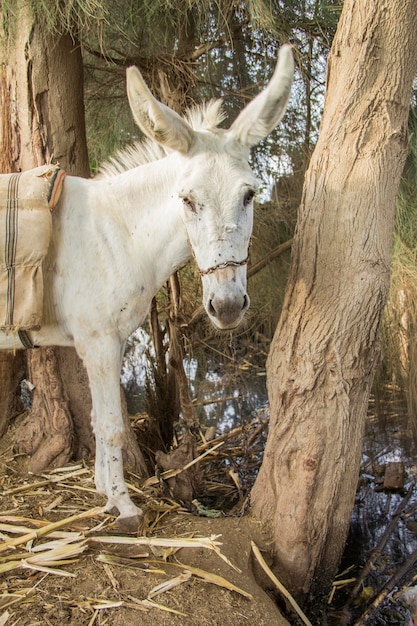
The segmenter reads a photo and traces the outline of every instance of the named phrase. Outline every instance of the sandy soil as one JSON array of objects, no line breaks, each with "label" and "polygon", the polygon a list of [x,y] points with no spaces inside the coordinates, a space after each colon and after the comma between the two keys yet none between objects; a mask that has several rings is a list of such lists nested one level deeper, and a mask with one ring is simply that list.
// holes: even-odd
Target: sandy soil
[{"label": "sandy soil", "polygon": [[[165,540],[217,537],[219,551],[234,567],[227,563],[213,550],[203,547],[170,548],[116,543],[115,537],[121,537],[114,518],[94,509],[104,505],[102,498],[95,493],[91,466],[76,465],[39,476],[27,475],[27,458],[14,456],[11,440],[6,437],[0,441],[0,610],[0,624],[8,626],[61,626],[69,624],[80,626],[104,625],[129,626],[139,623],[144,626],[193,626],[235,626],[244,624],[260,626],[284,626],[290,624],[278,610],[273,585],[263,576],[251,549],[251,540],[266,552],[267,543],[258,523],[250,518],[223,517],[214,519],[196,516],[181,509],[154,488],[141,494],[134,491],[133,496],[146,514],[140,536]],[[32,529],[63,520],[59,530],[34,539],[23,538]],[[71,539],[70,547],[80,545],[81,553],[69,559],[64,539]],[[165,581],[172,581],[174,586],[153,597],[151,591]],[[57,556],[51,551],[61,546],[63,554]],[[98,536],[107,537],[110,544],[96,540]],[[228,589],[228,584],[236,585],[242,592]],[[45,549],[41,553],[32,551],[43,545]],[[12,539],[17,545],[4,549]],[[83,512],[86,519],[76,519]],[[219,577],[214,585],[213,575]]]}]

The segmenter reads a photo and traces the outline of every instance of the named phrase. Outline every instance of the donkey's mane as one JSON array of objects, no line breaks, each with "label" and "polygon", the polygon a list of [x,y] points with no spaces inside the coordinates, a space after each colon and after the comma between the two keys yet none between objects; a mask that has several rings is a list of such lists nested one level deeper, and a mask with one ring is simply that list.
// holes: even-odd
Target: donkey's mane
[{"label": "donkey's mane", "polygon": [[[95,178],[105,178],[112,177],[144,164],[159,160],[165,157],[169,153],[165,148],[151,139],[146,138],[137,141],[120,150],[101,165]],[[215,130],[220,123],[224,120],[225,115],[221,108],[222,100],[211,100],[201,105],[192,108],[188,110],[184,117],[193,129],[197,131],[211,130]]]}]

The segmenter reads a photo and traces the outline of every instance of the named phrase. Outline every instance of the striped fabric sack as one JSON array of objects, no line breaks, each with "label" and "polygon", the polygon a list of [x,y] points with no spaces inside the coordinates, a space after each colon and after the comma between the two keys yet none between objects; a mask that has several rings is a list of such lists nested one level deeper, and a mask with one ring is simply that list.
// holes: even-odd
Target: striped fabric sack
[{"label": "striped fabric sack", "polygon": [[52,218],[51,211],[58,203],[65,174],[57,165],[39,167],[22,173],[0,175],[0,330],[27,330],[39,328],[42,322],[43,304],[43,282],[42,263],[48,251],[52,226]]}]

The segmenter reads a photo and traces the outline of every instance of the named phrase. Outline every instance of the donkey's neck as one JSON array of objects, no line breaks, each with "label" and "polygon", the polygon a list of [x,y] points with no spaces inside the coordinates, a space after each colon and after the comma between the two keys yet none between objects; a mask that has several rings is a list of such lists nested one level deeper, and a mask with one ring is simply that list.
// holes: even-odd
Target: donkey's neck
[{"label": "donkey's neck", "polygon": [[177,183],[178,171],[174,158],[167,157],[161,160],[149,163],[104,181],[110,205],[117,216],[117,220],[124,223],[128,240],[127,246],[130,250],[133,257],[133,262],[138,264],[138,270],[152,277],[155,283],[155,290],[159,289],[171,274],[188,260],[191,255],[186,232],[180,213],[181,201],[178,197]]}]

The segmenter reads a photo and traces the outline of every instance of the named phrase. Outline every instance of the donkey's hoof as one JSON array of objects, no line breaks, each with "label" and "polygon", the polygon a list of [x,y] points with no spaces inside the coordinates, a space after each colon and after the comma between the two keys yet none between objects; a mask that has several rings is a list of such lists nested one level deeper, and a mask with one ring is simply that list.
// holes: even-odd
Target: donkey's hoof
[{"label": "donkey's hoof", "polygon": [[141,524],[143,516],[142,511],[139,509],[137,514],[127,517],[123,517],[119,516],[117,519],[118,526],[120,531],[124,533],[132,534],[133,533],[137,533],[140,524]]}]

